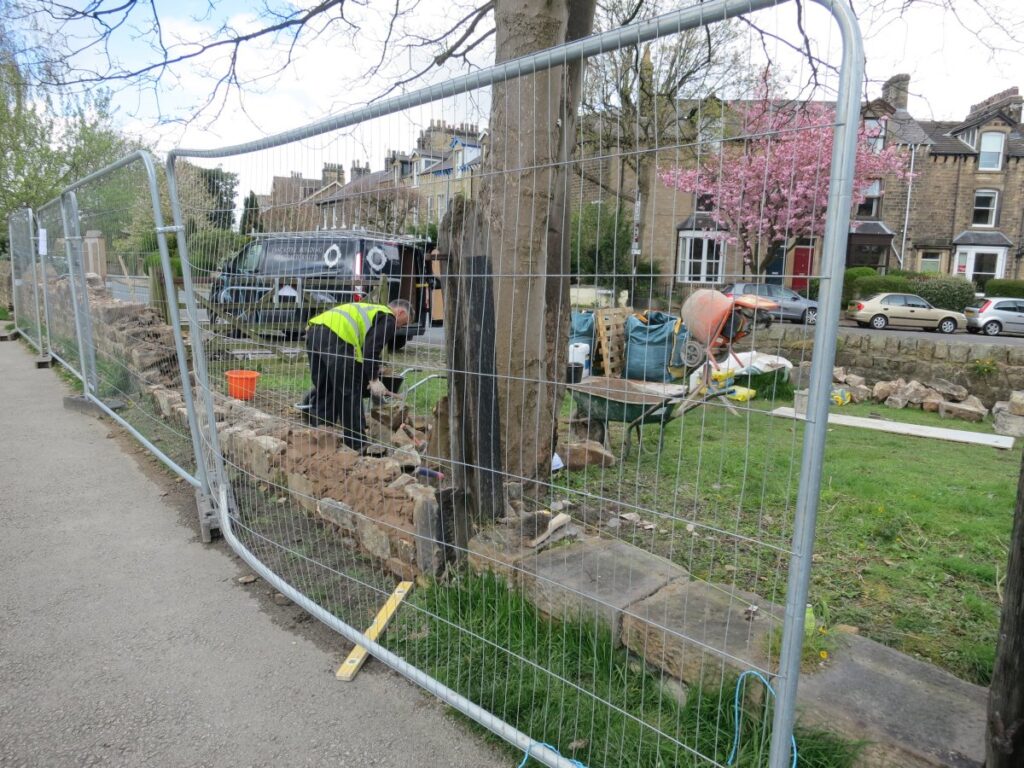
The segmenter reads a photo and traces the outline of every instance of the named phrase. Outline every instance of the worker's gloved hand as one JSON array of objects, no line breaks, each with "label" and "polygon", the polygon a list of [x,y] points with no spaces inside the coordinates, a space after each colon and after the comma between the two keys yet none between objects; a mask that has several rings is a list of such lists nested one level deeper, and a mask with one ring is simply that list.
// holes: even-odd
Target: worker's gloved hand
[{"label": "worker's gloved hand", "polygon": [[368,387],[371,397],[376,401],[382,401],[391,396],[391,394],[379,379],[374,379],[369,382]]}]

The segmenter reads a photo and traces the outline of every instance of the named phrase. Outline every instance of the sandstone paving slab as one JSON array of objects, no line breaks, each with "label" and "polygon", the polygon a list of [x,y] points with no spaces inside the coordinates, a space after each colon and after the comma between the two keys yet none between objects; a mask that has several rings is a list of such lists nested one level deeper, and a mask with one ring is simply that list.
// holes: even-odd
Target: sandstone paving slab
[{"label": "sandstone paving slab", "polygon": [[688,576],[684,569],[664,559],[621,541],[591,538],[566,546],[557,547],[520,560],[520,581],[531,602],[547,615],[559,618],[596,618],[611,628],[614,639],[619,637],[624,610],[653,594],[672,581]]},{"label": "sandstone paving slab", "polygon": [[965,768],[983,765],[987,692],[984,688],[965,682],[938,668],[863,637],[844,636],[829,666],[814,673],[802,675],[798,687],[798,700],[801,722],[823,726],[848,737],[869,742],[858,765],[862,768]]}]

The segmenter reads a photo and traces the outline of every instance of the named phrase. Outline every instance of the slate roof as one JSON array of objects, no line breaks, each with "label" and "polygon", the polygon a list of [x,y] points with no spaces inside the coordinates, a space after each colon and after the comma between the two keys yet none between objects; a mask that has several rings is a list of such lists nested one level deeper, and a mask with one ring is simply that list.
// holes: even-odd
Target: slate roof
[{"label": "slate roof", "polygon": [[899,144],[911,145],[932,144],[931,138],[918,121],[914,119],[906,109],[898,109],[888,118],[886,129],[889,136]]},{"label": "slate roof", "polygon": [[961,124],[956,121],[920,121],[919,125],[928,135],[931,140],[930,153],[934,155],[977,155],[977,151],[957,137],[950,135],[950,131]]},{"label": "slate roof", "polygon": [[957,235],[953,240],[953,244],[960,245],[972,245],[998,247],[1008,247],[1013,245],[1012,241],[1002,232],[994,231],[983,232],[970,230],[966,230]]},{"label": "slate roof", "polygon": [[706,212],[695,212],[689,216],[677,226],[677,231],[724,231],[726,228],[718,224],[715,220],[712,215]]},{"label": "slate roof", "polygon": [[895,233],[884,223],[880,221],[852,221],[850,228],[851,234],[866,235],[887,236],[892,237]]}]

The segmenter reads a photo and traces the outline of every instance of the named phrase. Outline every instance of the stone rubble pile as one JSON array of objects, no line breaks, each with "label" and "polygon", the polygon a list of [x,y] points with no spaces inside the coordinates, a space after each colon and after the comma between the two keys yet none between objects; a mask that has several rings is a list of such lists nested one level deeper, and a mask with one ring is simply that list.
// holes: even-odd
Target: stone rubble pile
[{"label": "stone rubble pile", "polygon": [[[833,383],[848,390],[854,402],[877,402],[891,408],[914,408],[937,413],[943,418],[958,419],[973,422],[982,422],[990,412],[979,398],[969,393],[965,387],[941,378],[933,379],[923,383],[914,379],[907,381],[902,378],[879,381],[869,387],[863,377],[846,373],[845,369],[838,367],[833,372]],[[997,434],[1015,437],[1024,437],[1024,390],[1011,392],[1008,400],[996,402],[991,411],[994,429]]]}]

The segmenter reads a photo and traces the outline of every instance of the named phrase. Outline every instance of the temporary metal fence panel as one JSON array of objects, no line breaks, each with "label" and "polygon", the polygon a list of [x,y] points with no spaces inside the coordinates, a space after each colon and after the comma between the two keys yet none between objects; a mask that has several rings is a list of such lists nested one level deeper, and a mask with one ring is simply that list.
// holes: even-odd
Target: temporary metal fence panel
[{"label": "temporary metal fence panel", "polygon": [[13,213],[9,219],[9,231],[12,273],[12,294],[15,326],[24,337],[41,353],[44,348],[44,314],[41,281],[42,272],[35,246],[33,227],[33,211],[29,208],[23,208]]},{"label": "temporary metal fence panel", "polygon": [[[857,137],[862,48],[846,2],[823,2],[837,20],[843,49],[841,77],[824,68],[807,75],[835,88],[834,107],[793,103],[735,76],[763,40],[753,26],[730,26],[727,19],[777,3],[718,0],[584,39],[252,143],[215,150],[175,150],[167,167],[198,395],[201,460],[227,541],[272,584],[330,626],[547,766],[761,765],[795,763],[792,737]],[[375,405],[359,430],[363,378],[345,379],[356,353],[321,331],[305,332],[309,318],[347,300],[384,301],[409,300],[421,325],[387,357],[386,383],[405,400]],[[362,634],[400,578],[427,577],[376,642]],[[772,416],[793,383],[775,365],[810,384],[806,426]],[[699,288],[756,283],[770,305],[745,309],[744,289],[698,294]],[[779,699],[740,695],[752,676],[771,681]],[[760,321],[773,313],[794,321],[790,334],[769,331]],[[783,288],[820,286],[817,303],[800,303]],[[112,230],[99,205],[82,229]],[[153,382],[155,399],[175,394],[171,382]],[[230,191],[248,194],[240,224]],[[710,40],[733,59],[706,58]]]},{"label": "temporary metal fence panel", "polygon": [[42,284],[49,351],[54,357],[79,378],[83,379],[79,331],[67,240],[64,234],[64,224],[61,198],[56,198],[39,208],[35,213],[36,225],[37,250],[42,271]]},{"label": "temporary metal fence panel", "polygon": [[[168,250],[160,190],[155,163],[148,152],[139,151],[77,182],[63,194],[68,241],[73,247],[74,298],[79,308],[78,334],[90,385],[87,395],[124,426],[167,466],[198,489],[205,489],[203,466],[195,460],[199,454],[189,362],[178,312],[179,259]],[[145,285],[127,288],[122,280],[111,278],[124,276],[128,262],[139,264],[148,276]]]}]

